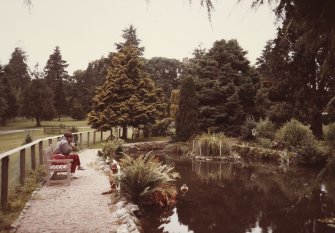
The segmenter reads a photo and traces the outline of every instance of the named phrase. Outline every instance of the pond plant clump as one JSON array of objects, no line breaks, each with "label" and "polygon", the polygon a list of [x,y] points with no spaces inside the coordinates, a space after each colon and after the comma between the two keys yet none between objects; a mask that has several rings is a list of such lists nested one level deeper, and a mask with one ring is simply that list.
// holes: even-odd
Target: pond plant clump
[{"label": "pond plant clump", "polygon": [[135,158],[126,155],[120,160],[120,164],[122,172],[122,175],[118,177],[120,184],[121,195],[125,197],[129,200],[138,205],[143,206],[151,205],[161,207],[173,206],[175,203],[177,194],[177,190],[174,184],[177,178],[180,178],[179,173],[173,171],[174,168],[167,165],[163,165],[156,156],[146,155],[142,155]]}]

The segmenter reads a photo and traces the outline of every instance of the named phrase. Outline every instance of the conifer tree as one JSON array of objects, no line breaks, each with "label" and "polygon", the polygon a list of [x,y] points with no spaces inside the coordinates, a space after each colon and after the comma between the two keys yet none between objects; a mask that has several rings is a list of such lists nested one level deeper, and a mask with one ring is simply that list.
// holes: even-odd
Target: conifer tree
[{"label": "conifer tree", "polygon": [[2,67],[0,64],[0,124],[4,124],[5,123],[5,119],[4,114],[8,105],[7,106],[7,102],[5,98],[5,89],[3,81],[4,76],[4,72]]},{"label": "conifer tree", "polygon": [[174,119],[172,120],[175,121],[176,119],[176,115],[178,111],[179,105],[180,94],[180,90],[179,89],[175,89],[171,91],[170,104],[170,118]]},{"label": "conifer tree", "polygon": [[182,82],[180,93],[179,104],[179,108],[176,115],[176,139],[179,141],[185,141],[189,139],[193,135],[197,133],[198,127],[198,102],[196,94],[194,80],[190,77],[186,77]]},{"label": "conifer tree", "polygon": [[34,117],[36,120],[36,127],[42,126],[40,125],[41,120],[48,120],[53,118],[55,114],[55,110],[53,104],[53,94],[51,90],[46,83],[45,80],[39,79],[34,79],[29,86],[25,89],[24,93],[23,106],[22,111],[25,117]]},{"label": "conifer tree", "polygon": [[15,89],[17,93],[19,93],[28,85],[30,81],[30,77],[28,67],[26,63],[27,62],[27,58],[24,50],[20,48],[17,47],[11,55],[11,57],[8,64],[5,68],[5,75],[13,88]]},{"label": "conifer tree", "polygon": [[62,58],[61,52],[58,46],[55,47],[54,53],[50,55],[46,65],[44,69],[45,75],[45,79],[48,85],[52,90],[54,94],[54,105],[58,115],[59,121],[61,114],[68,113],[68,102],[66,98],[66,93],[64,88],[64,84],[69,78],[67,71],[65,70],[69,65]]},{"label": "conifer tree", "polygon": [[197,95],[199,102],[199,129],[206,132],[209,129],[215,132],[224,132],[228,135],[233,136],[237,136],[240,132],[240,127],[247,115],[255,115],[256,110],[254,101],[259,84],[259,80],[254,69],[250,67],[249,62],[245,57],[246,52],[241,48],[236,40],[221,40],[215,42],[212,48],[207,52],[200,49],[196,50],[194,54],[195,56],[187,67],[181,76],[191,75],[194,79],[196,85]]},{"label": "conifer tree", "polygon": [[[118,47],[118,52],[112,57],[112,65],[108,72],[105,83],[97,89],[96,94],[93,99],[93,108],[89,115],[89,123],[93,128],[97,128],[101,130],[110,130],[115,126],[121,126],[123,129],[123,138],[127,137],[126,130],[128,126],[138,127],[140,125],[147,126],[154,123],[156,119],[164,118],[166,107],[163,101],[163,95],[162,90],[155,87],[154,82],[150,79],[148,74],[144,70],[141,48],[138,47],[135,30],[132,30],[132,25],[129,30],[125,30],[123,36],[127,41]],[[136,36],[132,36],[134,32]]]}]

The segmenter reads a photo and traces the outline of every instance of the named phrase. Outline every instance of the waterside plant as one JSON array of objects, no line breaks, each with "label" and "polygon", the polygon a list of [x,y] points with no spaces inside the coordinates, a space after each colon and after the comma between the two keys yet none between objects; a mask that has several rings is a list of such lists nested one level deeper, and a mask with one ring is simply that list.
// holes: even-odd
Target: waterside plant
[{"label": "waterside plant", "polygon": [[120,164],[122,172],[122,176],[116,177],[120,183],[121,189],[121,195],[126,197],[129,200],[138,205],[147,205],[166,206],[173,205],[175,201],[177,193],[176,187],[173,183],[180,177],[179,173],[173,171],[174,168],[167,165],[163,165],[155,156],[148,155],[142,155],[136,158],[131,157],[126,155],[120,160]]}]

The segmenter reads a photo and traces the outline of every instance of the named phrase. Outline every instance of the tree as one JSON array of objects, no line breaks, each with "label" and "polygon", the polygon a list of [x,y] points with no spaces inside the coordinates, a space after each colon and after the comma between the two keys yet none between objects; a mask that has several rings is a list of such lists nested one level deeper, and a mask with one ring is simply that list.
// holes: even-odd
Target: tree
[{"label": "tree", "polygon": [[60,121],[61,114],[67,113],[69,109],[68,104],[66,97],[66,93],[64,89],[64,82],[68,81],[69,76],[66,70],[65,70],[68,65],[62,58],[60,48],[56,46],[54,53],[50,55],[46,65],[44,69],[45,75],[45,79],[47,84],[52,90],[54,94],[54,105],[58,115]]},{"label": "tree", "polygon": [[28,85],[30,81],[30,77],[28,67],[26,63],[27,62],[27,58],[24,50],[20,48],[17,47],[11,55],[8,65],[6,65],[5,70],[5,75],[9,81],[11,86],[15,89],[17,93],[19,93]]},{"label": "tree", "polygon": [[174,122],[176,119],[176,115],[178,111],[179,106],[180,94],[180,90],[178,89],[174,89],[173,91],[172,89],[170,100],[170,117]]},{"label": "tree", "polygon": [[9,119],[14,118],[18,115],[18,111],[20,107],[19,104],[19,100],[23,98],[22,96],[22,92],[30,82],[30,78],[29,71],[28,67],[26,63],[27,60],[25,52],[20,48],[16,47],[10,58],[8,65],[5,66],[4,70],[4,74],[3,83],[5,87],[6,92],[5,93],[5,98],[8,105],[5,114],[5,119]]},{"label": "tree", "polygon": [[5,97],[5,87],[3,82],[4,72],[2,67],[0,64],[0,123],[3,124],[5,123],[5,112],[7,108],[8,105],[6,100]]},{"label": "tree", "polygon": [[45,120],[52,119],[55,114],[55,110],[53,104],[53,96],[52,91],[46,83],[45,80],[39,79],[34,79],[31,83],[25,90],[23,96],[24,96],[23,103],[23,109],[22,109],[24,116],[29,117],[34,117],[36,120],[36,126],[39,127],[41,126],[41,120]]},{"label": "tree", "polygon": [[[101,86],[104,82],[106,78],[108,72],[107,71],[110,66],[112,62],[112,58],[114,53],[110,53],[108,57],[103,57],[97,60],[90,62],[87,67],[85,71],[79,70],[75,71],[70,78],[70,82],[68,84],[68,90],[71,90],[68,94],[70,106],[73,106],[71,115],[82,116],[86,115],[90,111],[92,98],[94,97],[97,86]],[[78,109],[82,114],[77,115]],[[73,105],[74,102],[77,105]]]},{"label": "tree", "polygon": [[259,80],[256,71],[249,66],[249,62],[245,57],[246,52],[239,46],[236,40],[225,41],[221,40],[215,42],[212,48],[207,52],[197,49],[194,54],[196,56],[190,60],[190,64],[186,66],[185,70],[181,76],[190,75],[195,77],[196,89],[199,102],[199,128],[203,131],[210,129],[218,132],[223,131],[229,135],[236,136],[239,134],[242,123],[247,115],[255,115],[256,113],[254,101],[259,84]]},{"label": "tree", "polygon": [[145,65],[148,72],[152,77],[156,84],[163,89],[166,102],[168,102],[170,98],[171,91],[178,88],[180,84],[179,77],[179,72],[181,64],[181,62],[176,59],[170,59],[162,57],[156,57],[149,59]]},{"label": "tree", "polygon": [[197,133],[198,127],[198,102],[195,89],[195,85],[192,77],[188,77],[183,80],[180,92],[179,104],[179,108],[176,115],[176,139],[179,141],[185,141],[189,139],[193,135]]},{"label": "tree", "polygon": [[5,74],[3,78],[2,76],[2,82],[1,80],[4,90],[3,95],[2,95],[5,100],[7,104],[7,106],[4,112],[3,119],[4,120],[12,119],[16,117],[18,113],[19,106],[18,103],[17,98],[14,93],[15,93],[15,91],[10,84]]},{"label": "tree", "polygon": [[[97,89],[96,94],[93,99],[93,108],[89,115],[89,123],[93,128],[97,128],[101,130],[110,130],[115,126],[122,126],[123,130],[123,137],[127,138],[127,126],[132,126],[137,127],[140,125],[148,126],[164,116],[167,108],[163,102],[163,94],[161,89],[155,87],[154,82],[150,79],[148,74],[144,70],[143,58],[141,60],[142,51],[138,48],[138,44],[127,41],[129,31],[131,34],[135,31],[131,30],[125,30],[123,37],[127,40],[123,45],[118,47],[118,52],[112,57],[112,65],[108,72],[105,83]],[[131,36],[130,40],[139,41]]]},{"label": "tree", "polygon": [[[325,109],[328,103],[335,94],[335,70],[332,64],[335,62],[334,48],[334,43],[326,32],[318,37],[318,40],[310,40],[311,33],[316,36],[317,29],[308,28],[308,23],[304,24],[295,18],[299,13],[294,5],[290,5],[291,9],[287,10],[282,28],[278,30],[277,38],[274,41],[274,46],[271,51],[270,56],[272,58],[260,64],[269,71],[276,82],[272,91],[272,95],[278,100],[294,109],[293,116],[301,121],[310,125],[314,135],[319,138],[323,137],[322,122],[322,113]],[[318,26],[322,27],[326,26],[325,21]]]}]

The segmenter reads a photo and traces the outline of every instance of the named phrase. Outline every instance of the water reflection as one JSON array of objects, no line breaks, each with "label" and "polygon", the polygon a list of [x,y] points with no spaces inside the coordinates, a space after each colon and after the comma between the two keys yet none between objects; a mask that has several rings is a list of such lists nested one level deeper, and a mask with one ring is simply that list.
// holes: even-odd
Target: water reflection
[{"label": "water reflection", "polygon": [[189,189],[184,195],[179,194],[176,208],[162,211],[156,210],[147,210],[143,220],[145,233],[155,232],[184,233],[192,232],[197,233],[284,233],[326,233],[335,232],[335,228],[331,228],[319,222],[318,219],[335,216],[335,189],[333,180],[326,180],[320,185],[315,185],[316,171],[300,169],[288,169],[284,171],[276,166],[268,164],[239,164],[197,161],[181,161],[167,160],[166,162],[175,166],[182,178],[176,183],[179,188],[185,183]]}]

